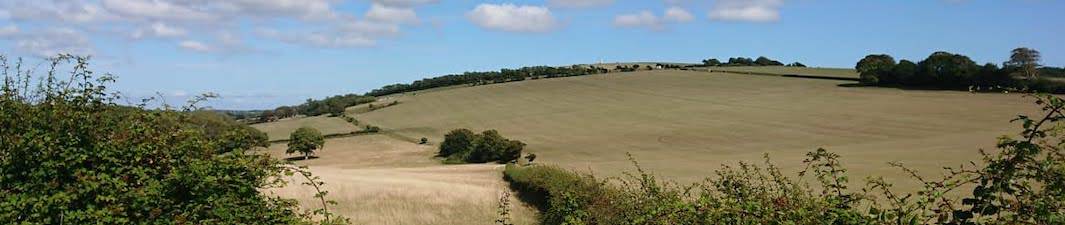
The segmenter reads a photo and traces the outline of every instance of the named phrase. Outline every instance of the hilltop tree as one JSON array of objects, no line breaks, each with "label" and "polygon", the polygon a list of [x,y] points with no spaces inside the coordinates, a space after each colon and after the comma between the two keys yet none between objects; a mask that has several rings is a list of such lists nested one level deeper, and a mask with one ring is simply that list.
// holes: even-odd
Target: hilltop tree
[{"label": "hilltop tree", "polygon": [[300,153],[304,155],[303,160],[309,159],[309,155],[324,147],[324,138],[320,132],[316,129],[308,127],[301,127],[295,131],[290,135],[290,139],[287,145],[289,147],[286,151],[287,154]]},{"label": "hilltop tree", "polygon": [[784,64],[778,61],[770,59],[766,57],[762,56],[759,56],[754,62],[755,65],[764,66],[780,66],[784,65]]},{"label": "hilltop tree", "polygon": [[1031,79],[1037,78],[1039,74],[1038,68],[1040,65],[1038,64],[1041,59],[1040,51],[1028,48],[1022,47],[1012,50],[1011,53],[1010,60],[1004,64],[1008,67],[1014,67],[1020,69],[1026,78]]},{"label": "hilltop tree", "polygon": [[883,83],[880,82],[895,80],[889,76],[892,76],[892,71],[896,64],[894,58],[889,55],[883,54],[874,54],[872,55],[868,55],[858,62],[855,68],[860,74],[860,83],[868,85],[887,84],[887,82]]},{"label": "hilltop tree", "polygon": [[936,52],[918,63],[917,76],[923,81],[930,81],[929,83],[921,82],[922,83],[936,85],[942,87],[963,87],[971,84],[968,83],[979,70],[979,65],[966,56],[947,52]]},{"label": "hilltop tree", "polygon": [[888,81],[882,81],[886,84],[912,84],[912,80],[916,77],[917,64],[911,61],[903,59],[896,65],[892,71],[893,76],[888,76]]}]

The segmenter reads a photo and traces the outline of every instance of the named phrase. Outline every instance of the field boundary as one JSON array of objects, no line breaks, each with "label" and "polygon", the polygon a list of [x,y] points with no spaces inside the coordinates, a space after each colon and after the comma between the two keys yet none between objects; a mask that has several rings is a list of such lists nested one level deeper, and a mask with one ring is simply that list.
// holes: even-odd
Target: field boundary
[{"label": "field boundary", "polygon": [[790,74],[780,74],[772,73],[752,72],[733,71],[721,70],[712,70],[708,69],[707,72],[716,73],[730,73],[734,74],[755,75],[770,76],[785,77],[797,78],[816,79],[835,80],[848,81],[860,81],[860,78],[853,78],[833,76],[810,75]]}]

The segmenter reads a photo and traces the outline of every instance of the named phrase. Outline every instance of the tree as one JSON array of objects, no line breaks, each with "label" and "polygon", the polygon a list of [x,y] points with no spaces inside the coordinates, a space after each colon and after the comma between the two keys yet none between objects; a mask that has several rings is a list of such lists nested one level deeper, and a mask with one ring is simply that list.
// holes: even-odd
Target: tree
[{"label": "tree", "polygon": [[324,138],[320,132],[316,129],[308,127],[301,127],[295,131],[290,135],[290,139],[287,145],[289,147],[286,151],[287,154],[300,153],[304,155],[304,160],[308,159],[310,154],[313,154],[315,151],[324,147]]},{"label": "tree", "polygon": [[532,163],[537,157],[537,155],[532,153],[529,154],[525,156],[527,157],[525,157],[528,163]]},{"label": "tree", "polygon": [[754,62],[755,65],[762,66],[780,66],[784,65],[784,64],[778,61],[770,59],[766,57],[762,56],[759,56]]},{"label": "tree", "polygon": [[962,87],[970,85],[973,78],[979,70],[979,66],[966,56],[945,52],[936,52],[918,63],[917,74],[919,80],[924,82],[918,82],[919,85],[932,85],[940,87]]},{"label": "tree", "polygon": [[263,111],[259,117],[259,121],[257,121],[261,123],[270,122],[276,120],[275,114],[274,111],[268,110],[264,111]]},{"label": "tree", "polygon": [[714,58],[710,58],[702,61],[704,66],[719,66],[722,64],[718,59]]},{"label": "tree", "polygon": [[886,82],[890,84],[898,84],[902,85],[907,84],[911,84],[911,81],[916,77],[917,64],[911,61],[903,59],[899,61],[892,71],[892,76],[890,76],[893,80],[890,79]]},{"label": "tree", "polygon": [[787,65],[785,66],[792,67],[807,67],[807,66],[799,62],[795,62]]},{"label": "tree", "polygon": [[457,129],[451,131],[445,135],[444,140],[440,145],[440,148],[438,154],[439,156],[446,157],[450,156],[456,153],[464,152],[468,152],[470,147],[474,141],[478,137],[475,133],[468,129]]},{"label": "tree", "polygon": [[894,59],[889,55],[883,54],[873,54],[865,57],[856,64],[855,68],[860,74],[860,83],[867,85],[880,85],[882,80],[894,80],[887,77],[891,75],[896,63]]},{"label": "tree", "polygon": [[1010,60],[1004,64],[1008,67],[1015,67],[1020,69],[1026,78],[1030,79],[1034,79],[1038,77],[1039,73],[1038,69],[1041,58],[1040,52],[1036,50],[1024,47],[1013,49],[1011,52]]},{"label": "tree", "polygon": [[277,107],[274,111],[274,115],[279,118],[284,118],[293,117],[297,114],[296,110],[292,107],[288,106],[279,106],[281,107]]}]

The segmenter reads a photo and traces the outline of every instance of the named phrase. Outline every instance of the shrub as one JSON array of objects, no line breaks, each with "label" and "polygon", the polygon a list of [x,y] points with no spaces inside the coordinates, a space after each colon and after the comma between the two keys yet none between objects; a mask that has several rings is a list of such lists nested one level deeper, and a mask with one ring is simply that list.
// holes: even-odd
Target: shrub
[{"label": "shrub", "polygon": [[445,135],[445,139],[440,148],[439,156],[448,158],[450,163],[459,161],[471,163],[484,163],[492,161],[500,163],[507,163],[515,161],[521,157],[521,152],[526,144],[519,141],[506,139],[500,135],[494,130],[487,130],[479,134],[475,134],[471,131],[467,129],[456,129]]},{"label": "shrub", "polygon": [[428,143],[428,139],[424,137],[423,137],[419,140],[419,144],[420,144],[424,145]]},{"label": "shrub", "polygon": [[[205,99],[200,97],[179,111],[165,105],[162,109],[144,109],[142,105],[132,107],[116,105],[117,96],[108,91],[105,85],[113,81],[111,76],[96,76],[87,66],[88,59],[66,55],[53,58],[51,70],[42,79],[38,89],[30,89],[20,84],[38,80],[32,73],[8,67],[5,60],[0,57],[4,79],[0,93],[0,197],[0,220],[5,224],[307,224],[312,222],[310,214],[300,212],[295,201],[263,194],[260,190],[282,185],[280,177],[293,169],[263,154],[245,153],[250,147],[260,145],[257,138],[229,125],[214,127],[213,122],[206,123],[196,116],[195,102]],[[67,74],[55,70],[71,65],[70,77],[58,78],[53,74]]]},{"label": "shrub", "polygon": [[884,54],[877,55],[869,55],[858,62],[855,68],[860,74],[860,83],[867,85],[888,84],[894,80],[892,76],[892,71],[896,64],[895,60],[891,56]]}]

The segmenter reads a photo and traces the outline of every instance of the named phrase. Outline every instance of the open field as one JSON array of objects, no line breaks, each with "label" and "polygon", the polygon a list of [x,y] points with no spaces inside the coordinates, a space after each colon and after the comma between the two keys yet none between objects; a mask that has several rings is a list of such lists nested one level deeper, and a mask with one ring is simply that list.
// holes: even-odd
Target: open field
[{"label": "open field", "polygon": [[748,72],[753,73],[759,73],[781,75],[791,75],[814,76],[844,78],[858,78],[859,74],[854,69],[840,68],[824,68],[802,67],[770,66],[724,66],[722,67],[700,67],[699,70],[705,70],[735,72],[739,72],[744,73]]},{"label": "open field", "polygon": [[[361,136],[328,139],[324,148],[318,154],[321,158],[295,162],[296,164],[309,166],[310,170],[326,182],[325,190],[329,191],[328,199],[337,201],[338,205],[330,206],[332,211],[351,218],[354,224],[493,224],[496,216],[499,195],[507,189],[501,177],[502,165],[492,164],[446,166],[431,158],[436,149],[432,146],[415,144],[380,135]],[[313,188],[301,185],[302,178],[294,178],[287,187],[267,191],[284,197],[297,199],[307,207],[319,208],[318,201],[313,198]],[[520,201],[513,199],[513,218],[517,224],[533,224],[535,210],[521,205]],[[279,158],[289,157],[284,154],[285,144],[274,144],[265,152]]]},{"label": "open field", "polygon": [[[609,74],[518,82],[453,89],[396,97],[404,104],[358,115],[358,119],[378,125],[388,131],[415,137],[425,136],[437,143],[447,131],[456,128],[497,129],[505,136],[528,142],[527,151],[538,154],[540,161],[582,170],[592,169],[597,175],[619,175],[621,170],[632,169],[624,154],[629,151],[650,171],[685,183],[701,180],[722,164],[740,161],[759,161],[766,152],[785,170],[799,170],[805,153],[822,147],[840,154],[858,183],[866,175],[883,175],[890,181],[903,181],[901,172],[887,166],[887,162],[900,161],[930,174],[937,174],[940,167],[978,159],[977,149],[993,149],[996,136],[1018,133],[1017,125],[1008,123],[1016,114],[1037,112],[1031,100],[1015,94],[975,94],[953,91],[920,91],[879,88],[839,87],[851,81],[843,81],[667,70]],[[912,187],[913,183],[901,182],[901,188]]]},{"label": "open field", "polygon": [[323,114],[322,116],[294,118],[287,118],[272,122],[255,124],[251,126],[266,133],[271,141],[288,139],[290,134],[297,129],[304,126],[315,128],[319,130],[323,135],[354,132],[359,128],[351,124],[338,117],[329,117]]}]

